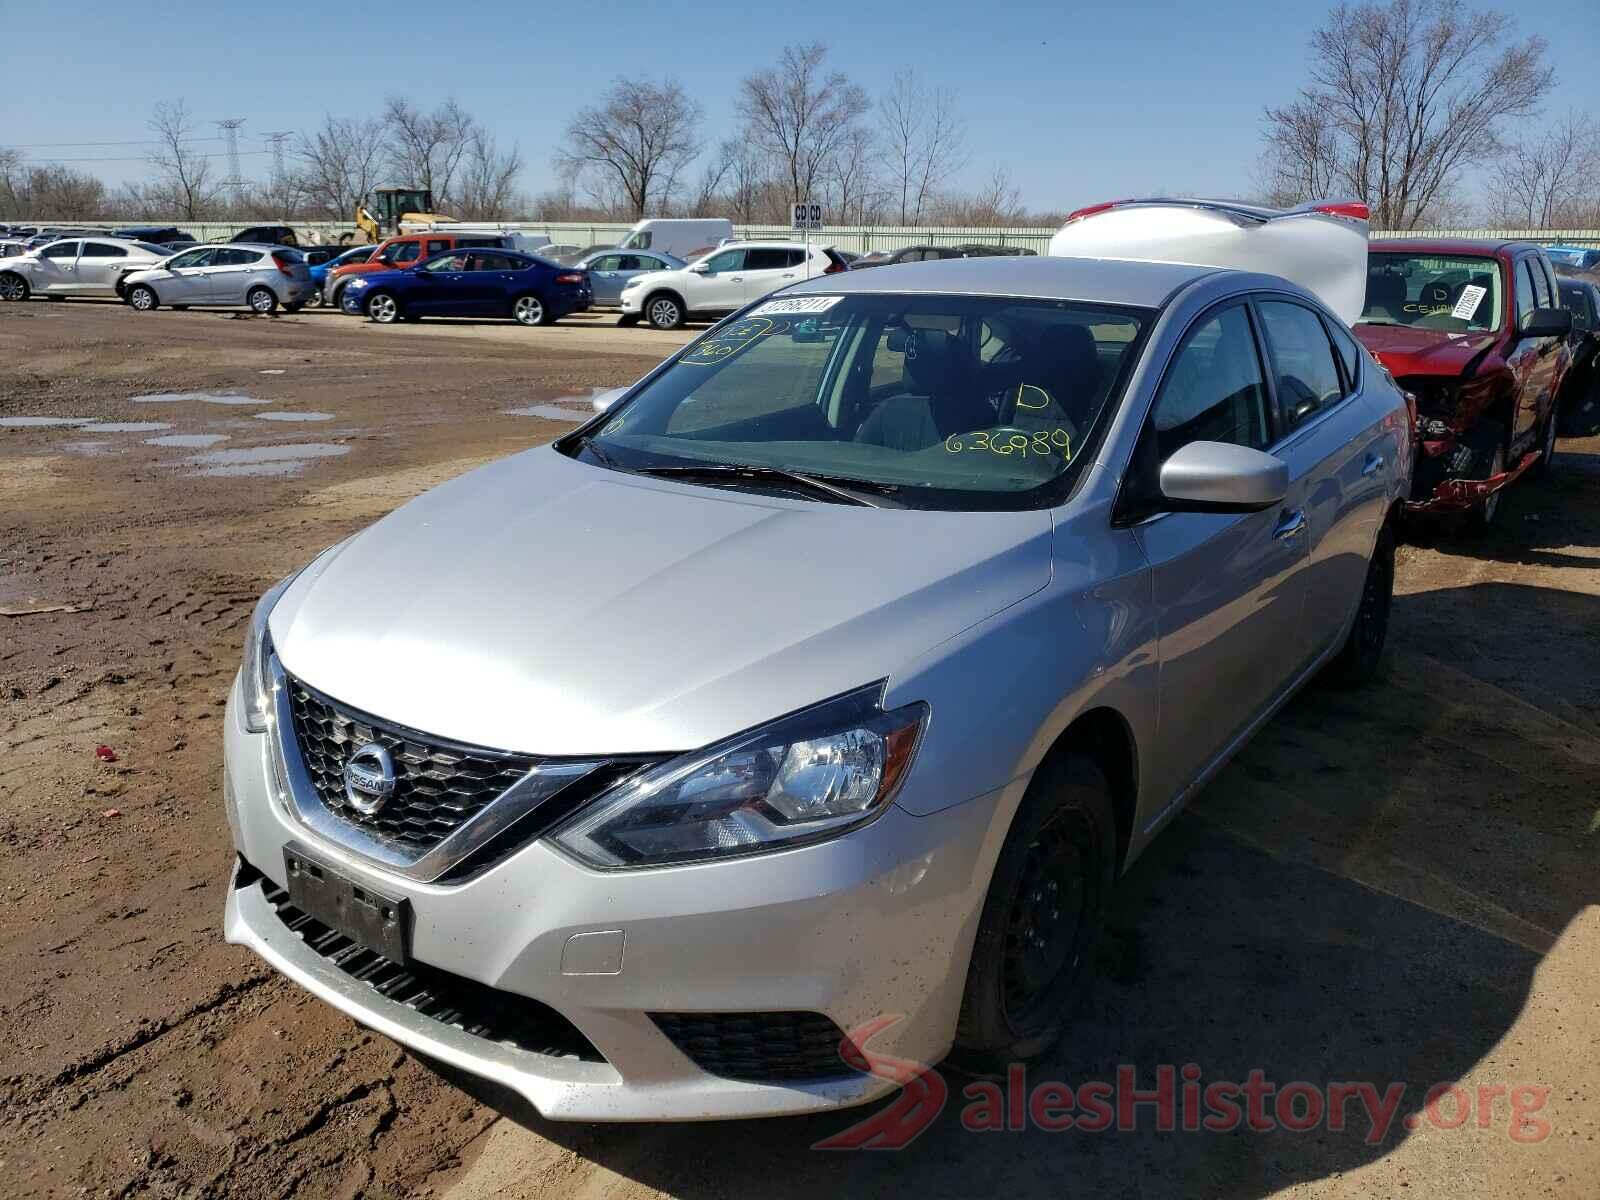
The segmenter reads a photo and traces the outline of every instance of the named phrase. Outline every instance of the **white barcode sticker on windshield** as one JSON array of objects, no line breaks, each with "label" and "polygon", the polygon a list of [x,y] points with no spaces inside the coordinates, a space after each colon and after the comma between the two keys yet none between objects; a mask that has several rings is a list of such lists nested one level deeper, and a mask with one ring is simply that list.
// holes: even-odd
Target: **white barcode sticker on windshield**
[{"label": "white barcode sticker on windshield", "polygon": [[798,297],[768,301],[757,308],[749,315],[791,315],[820,313],[826,311],[842,300],[843,296],[820,296],[816,297]]},{"label": "white barcode sticker on windshield", "polygon": [[1487,291],[1485,287],[1477,285],[1467,285],[1463,290],[1452,311],[1452,316],[1459,319],[1472,319]]}]

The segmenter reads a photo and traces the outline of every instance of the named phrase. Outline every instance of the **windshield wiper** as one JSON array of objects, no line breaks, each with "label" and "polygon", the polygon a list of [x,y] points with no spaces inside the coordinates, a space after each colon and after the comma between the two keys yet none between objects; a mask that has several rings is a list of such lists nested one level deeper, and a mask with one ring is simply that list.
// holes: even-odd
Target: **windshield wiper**
[{"label": "windshield wiper", "polygon": [[624,470],[613,459],[600,448],[593,434],[587,434],[575,440],[574,444],[576,448],[588,451],[601,465],[611,469]]},{"label": "windshield wiper", "polygon": [[863,490],[871,490],[883,494],[895,491],[894,485],[880,485],[867,481],[849,480],[847,487],[828,478],[771,466],[728,464],[696,464],[651,466],[633,468],[638,474],[685,479],[698,479],[714,482],[724,481],[773,482],[795,484],[844,502],[861,506],[880,507],[885,506],[863,494]]}]

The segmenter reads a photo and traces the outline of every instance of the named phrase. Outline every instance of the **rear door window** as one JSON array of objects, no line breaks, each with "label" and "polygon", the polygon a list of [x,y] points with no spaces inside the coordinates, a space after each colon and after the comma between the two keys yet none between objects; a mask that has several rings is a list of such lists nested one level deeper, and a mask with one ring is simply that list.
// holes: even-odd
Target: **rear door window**
[{"label": "rear door window", "polygon": [[752,248],[746,252],[745,268],[750,271],[783,269],[790,264],[787,250],[780,248]]},{"label": "rear door window", "polygon": [[126,257],[127,251],[120,247],[106,243],[88,242],[83,244],[82,257],[110,258]]},{"label": "rear door window", "polygon": [[1304,306],[1287,301],[1263,300],[1258,303],[1270,358],[1275,373],[1278,403],[1288,432],[1305,423],[1319,411],[1337,402],[1345,394],[1326,330],[1319,316]]},{"label": "rear door window", "polygon": [[247,265],[261,261],[263,256],[262,252],[233,248],[224,248],[217,251],[212,265],[221,266]]},{"label": "rear door window", "polygon": [[443,239],[432,239],[427,242],[426,256],[428,256],[445,251],[451,248],[450,241]]}]

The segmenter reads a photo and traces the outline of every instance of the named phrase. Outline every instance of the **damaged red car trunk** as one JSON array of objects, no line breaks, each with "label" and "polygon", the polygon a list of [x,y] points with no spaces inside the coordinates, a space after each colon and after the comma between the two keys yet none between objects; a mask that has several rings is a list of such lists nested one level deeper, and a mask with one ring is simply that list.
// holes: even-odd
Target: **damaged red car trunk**
[{"label": "damaged red car trunk", "polygon": [[1415,400],[1415,453],[1411,512],[1467,512],[1483,527],[1495,520],[1500,490],[1531,469],[1548,467],[1557,431],[1557,397],[1570,361],[1571,314],[1562,308],[1554,270],[1540,247],[1526,243],[1445,239],[1399,239],[1374,242],[1369,253],[1366,306],[1353,331]]}]

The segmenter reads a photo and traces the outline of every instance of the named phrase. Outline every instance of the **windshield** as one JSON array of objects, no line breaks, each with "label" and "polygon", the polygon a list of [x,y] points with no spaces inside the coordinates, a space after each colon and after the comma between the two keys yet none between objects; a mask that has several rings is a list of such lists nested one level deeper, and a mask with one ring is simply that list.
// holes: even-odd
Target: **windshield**
[{"label": "windshield", "polygon": [[849,295],[796,297],[769,301],[702,337],[588,438],[580,440],[602,464],[626,470],[736,465],[780,470],[871,486],[900,504],[938,508],[1027,508],[1063,497],[1121,395],[1152,314],[1146,309],[1114,309],[1069,302],[962,296]]},{"label": "windshield", "polygon": [[1369,254],[1366,300],[1360,323],[1399,324],[1449,332],[1496,331],[1502,322],[1503,275],[1499,262],[1491,257],[1465,257],[1379,252]]}]

